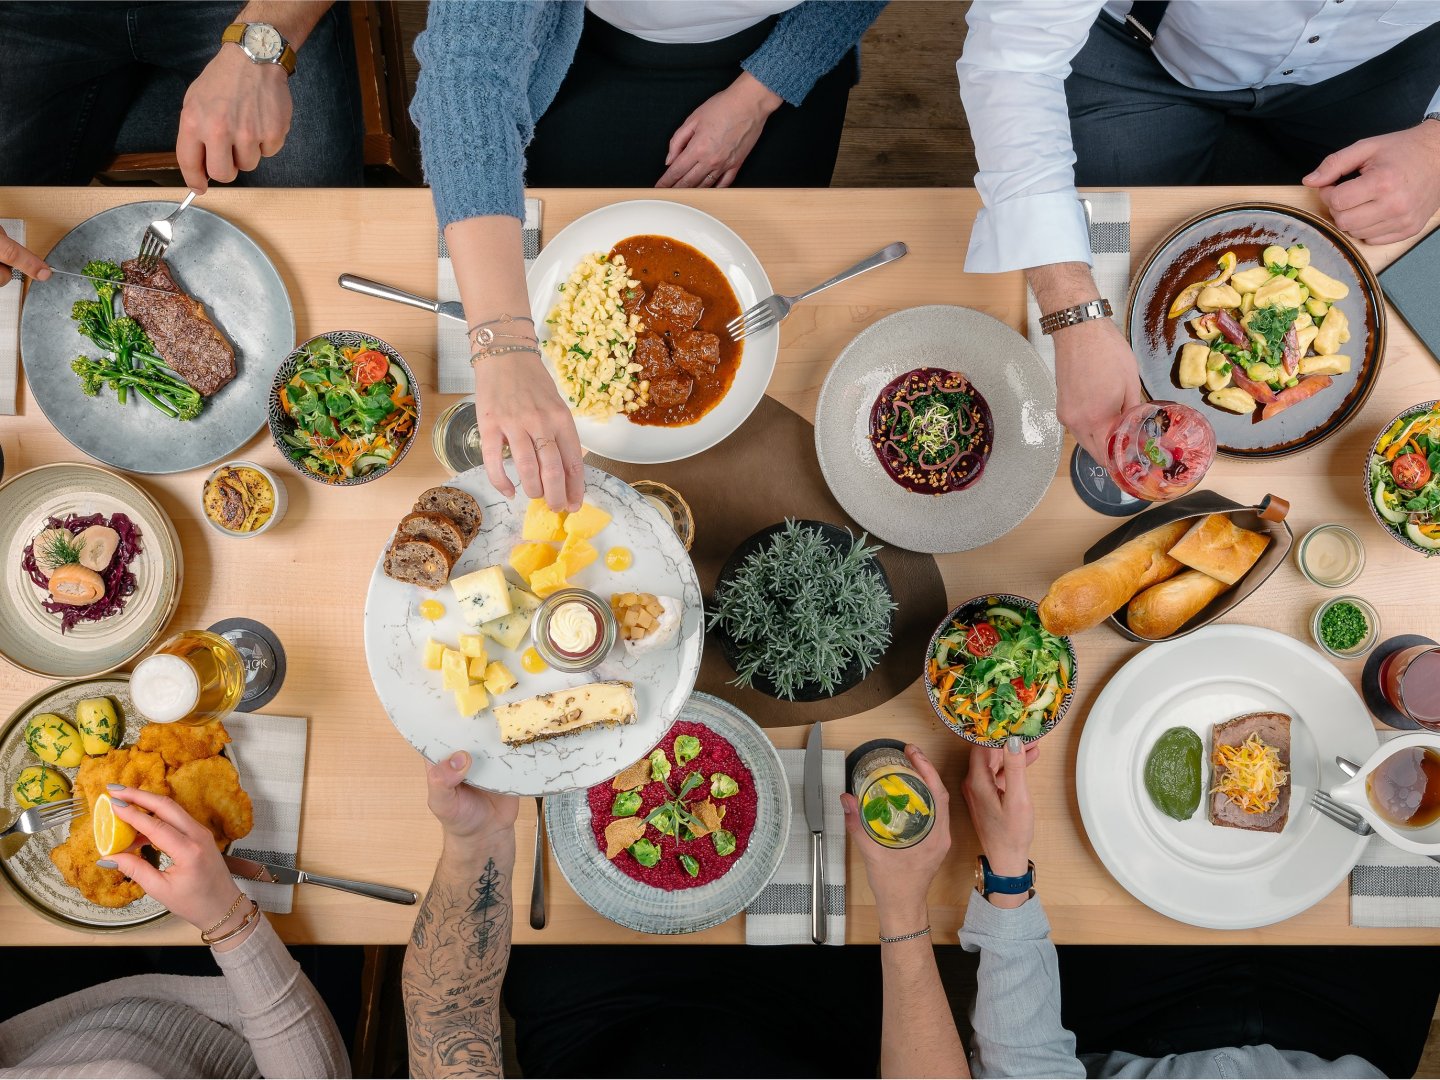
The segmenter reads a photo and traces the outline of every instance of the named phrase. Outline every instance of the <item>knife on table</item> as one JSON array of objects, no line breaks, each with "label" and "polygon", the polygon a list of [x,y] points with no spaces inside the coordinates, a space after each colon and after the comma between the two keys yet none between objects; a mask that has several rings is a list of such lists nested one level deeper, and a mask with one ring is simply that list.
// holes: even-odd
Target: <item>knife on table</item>
[{"label": "knife on table", "polygon": [[458,300],[441,302],[423,297],[373,280],[349,274],[341,274],[337,281],[342,288],[376,298],[421,308],[463,323],[465,319],[462,306]]},{"label": "knife on table", "polygon": [[810,834],[811,874],[811,909],[812,941],[817,944],[826,944],[828,937],[828,909],[824,868],[824,835],[823,736],[821,722],[817,721],[812,727],[807,743],[804,773],[804,800],[806,819]]},{"label": "knife on table", "polygon": [[410,890],[310,873],[295,868],[226,855],[224,860],[233,877],[255,881],[280,884],[313,884],[393,903],[412,905],[418,902],[418,895]]}]

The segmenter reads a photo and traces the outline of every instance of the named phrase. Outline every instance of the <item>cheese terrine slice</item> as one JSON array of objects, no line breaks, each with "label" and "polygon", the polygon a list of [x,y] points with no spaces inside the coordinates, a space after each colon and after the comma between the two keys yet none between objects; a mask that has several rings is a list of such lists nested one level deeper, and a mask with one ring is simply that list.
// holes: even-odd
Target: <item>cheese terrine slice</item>
[{"label": "cheese terrine slice", "polygon": [[497,706],[493,710],[502,741],[510,746],[519,746],[536,741],[568,735],[599,725],[613,726],[632,723],[637,716],[632,683],[617,680],[594,682],[566,690],[540,695],[515,703]]}]

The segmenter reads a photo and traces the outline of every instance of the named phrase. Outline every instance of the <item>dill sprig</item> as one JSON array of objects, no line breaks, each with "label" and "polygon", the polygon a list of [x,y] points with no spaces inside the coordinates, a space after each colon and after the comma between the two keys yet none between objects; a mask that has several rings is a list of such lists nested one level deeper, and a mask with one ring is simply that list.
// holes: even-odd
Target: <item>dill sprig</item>
[{"label": "dill sprig", "polygon": [[83,552],[84,542],[60,532],[45,536],[41,554],[44,562],[54,568],[79,562]]}]

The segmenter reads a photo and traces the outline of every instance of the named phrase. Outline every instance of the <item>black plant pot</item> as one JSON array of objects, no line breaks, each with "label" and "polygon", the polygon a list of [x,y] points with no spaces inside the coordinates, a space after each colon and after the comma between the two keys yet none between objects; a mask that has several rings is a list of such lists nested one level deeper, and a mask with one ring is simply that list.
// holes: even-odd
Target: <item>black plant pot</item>
[{"label": "black plant pot", "polygon": [[[752,688],[776,699],[810,702],[837,696],[859,684],[866,675],[857,658],[845,670],[833,691],[826,692],[818,682],[803,683],[796,691],[793,699],[783,698],[769,679],[756,675],[751,684]],[[727,559],[718,577],[716,591],[734,578],[747,558],[767,545],[773,537],[786,529],[786,523],[779,523],[757,532],[742,542]],[[796,524],[816,530],[829,546],[843,555],[858,538],[848,530],[825,522],[801,519]],[[738,671],[738,647],[721,625],[713,631],[721,646],[722,652],[732,671]],[[894,594],[882,565],[872,556],[867,561],[870,569],[880,580],[887,595],[894,601]],[[715,606],[716,598],[711,597],[711,607]]]}]

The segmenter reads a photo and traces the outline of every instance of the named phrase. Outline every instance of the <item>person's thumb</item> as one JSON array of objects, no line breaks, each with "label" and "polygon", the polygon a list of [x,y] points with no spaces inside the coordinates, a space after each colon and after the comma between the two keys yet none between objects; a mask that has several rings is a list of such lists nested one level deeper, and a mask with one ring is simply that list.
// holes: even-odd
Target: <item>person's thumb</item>
[{"label": "person's thumb", "polygon": [[1020,795],[1023,796],[1026,790],[1026,758],[1024,741],[1021,736],[1012,735],[1007,740],[1003,757],[1003,768],[1005,779],[1005,792],[1007,799]]},{"label": "person's thumb", "polygon": [[446,760],[427,766],[427,783],[429,788],[432,809],[439,810],[450,805],[454,790],[464,779],[470,766],[470,755],[463,751],[455,751]]},{"label": "person's thumb", "polygon": [[1369,151],[1362,143],[1356,143],[1328,155],[1313,172],[1303,177],[1302,182],[1306,187],[1326,187],[1334,185],[1344,176],[1360,169],[1368,161]]}]

